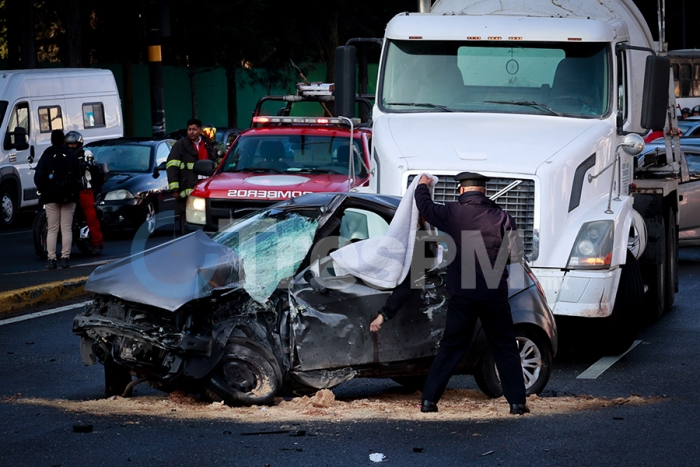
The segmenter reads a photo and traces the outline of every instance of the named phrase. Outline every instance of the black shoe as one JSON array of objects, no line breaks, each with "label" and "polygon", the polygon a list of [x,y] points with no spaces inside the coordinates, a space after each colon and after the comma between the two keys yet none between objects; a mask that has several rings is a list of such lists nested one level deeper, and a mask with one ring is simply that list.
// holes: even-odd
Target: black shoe
[{"label": "black shoe", "polygon": [[61,261],[61,268],[65,269],[70,267],[69,260],[68,258],[62,258]]},{"label": "black shoe", "polygon": [[102,254],[103,249],[103,245],[97,245],[94,249],[92,254],[96,256],[98,256]]},{"label": "black shoe", "polygon": [[530,410],[526,404],[525,403],[523,404],[510,404],[510,414],[515,415],[522,415],[526,413],[530,413]]},{"label": "black shoe", "polygon": [[49,260],[46,266],[46,268],[50,270],[57,269],[57,261],[55,260]]},{"label": "black shoe", "polygon": [[433,402],[426,400],[422,400],[421,412],[427,413],[434,412],[438,412],[437,404]]}]

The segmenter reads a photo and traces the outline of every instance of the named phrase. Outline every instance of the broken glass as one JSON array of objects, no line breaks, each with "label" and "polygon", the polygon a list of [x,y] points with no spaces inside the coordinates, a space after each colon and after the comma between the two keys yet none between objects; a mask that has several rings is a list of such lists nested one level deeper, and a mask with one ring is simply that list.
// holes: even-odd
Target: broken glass
[{"label": "broken glass", "polygon": [[239,256],[242,265],[244,281],[243,287],[252,298],[261,303],[265,302],[277,287],[280,281],[294,275],[312,245],[318,222],[319,211],[286,211],[268,210],[243,219],[218,233],[213,237],[214,241],[229,247]]}]

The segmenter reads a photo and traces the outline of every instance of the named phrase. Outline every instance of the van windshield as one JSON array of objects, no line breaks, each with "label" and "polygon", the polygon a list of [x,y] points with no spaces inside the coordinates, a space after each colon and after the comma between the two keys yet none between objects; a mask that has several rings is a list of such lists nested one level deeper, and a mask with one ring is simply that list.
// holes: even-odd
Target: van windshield
[{"label": "van windshield", "polygon": [[449,41],[391,41],[387,48],[380,85],[380,105],[386,112],[485,112],[518,113],[601,118],[610,111],[610,52],[606,43],[553,43]]},{"label": "van windshield", "polygon": [[0,127],[2,126],[8,105],[9,105],[8,101],[0,101]]}]

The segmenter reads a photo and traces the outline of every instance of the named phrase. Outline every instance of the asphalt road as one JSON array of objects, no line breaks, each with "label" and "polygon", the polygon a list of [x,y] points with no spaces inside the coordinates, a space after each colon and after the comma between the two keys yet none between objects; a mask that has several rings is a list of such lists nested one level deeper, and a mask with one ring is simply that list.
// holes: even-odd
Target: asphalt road
[{"label": "asphalt road", "polygon": [[[50,406],[27,403],[35,397],[50,401],[84,401],[103,397],[102,367],[85,367],[80,361],[77,338],[71,332],[71,322],[77,308],[12,324],[0,324],[0,466],[222,465],[233,466],[342,466],[375,465],[368,455],[381,452],[389,466],[497,466],[696,466],[700,461],[700,404],[696,393],[700,372],[697,360],[700,353],[700,321],[697,304],[700,293],[700,249],[681,249],[680,290],[672,311],[655,324],[645,327],[638,337],[642,342],[594,380],[577,379],[598,360],[581,349],[577,352],[565,351],[556,358],[552,377],[542,396],[555,403],[564,395],[588,395],[593,397],[628,398],[632,393],[652,401],[641,405],[623,403],[609,407],[531,414],[521,417],[423,421],[417,409],[414,420],[401,420],[309,421],[302,419],[295,424],[269,422],[242,423],[229,420],[187,419],[147,415],[94,414],[63,410],[58,403]],[[390,380],[353,380],[334,389],[337,398],[349,401],[374,398],[401,390]],[[476,388],[471,377],[454,377],[449,388]],[[74,433],[74,425],[92,424],[91,433]],[[154,393],[153,389],[138,386],[136,395]],[[283,431],[276,434],[245,435],[245,433]],[[307,436],[290,437],[303,429]]]},{"label": "asphalt road", "polygon": [[149,248],[173,239],[172,224],[164,225],[145,241],[140,241],[133,230],[110,232],[105,232],[105,244],[103,254],[99,256],[94,256],[83,254],[73,245],[71,256],[71,267],[67,269],[45,270],[46,260],[39,258],[35,253],[32,238],[32,228],[35,212],[24,211],[19,214],[18,222],[12,227],[0,230],[0,292],[12,290],[89,275],[100,264],[130,255],[134,252],[143,250],[144,246]]}]

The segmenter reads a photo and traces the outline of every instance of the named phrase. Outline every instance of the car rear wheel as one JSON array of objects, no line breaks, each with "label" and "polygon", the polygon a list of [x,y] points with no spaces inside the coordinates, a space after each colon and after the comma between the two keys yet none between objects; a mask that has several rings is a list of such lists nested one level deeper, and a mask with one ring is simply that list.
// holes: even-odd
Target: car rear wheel
[{"label": "car rear wheel", "polygon": [[[552,353],[544,338],[538,333],[530,329],[517,327],[516,332],[516,341],[520,355],[524,382],[527,395],[542,393],[551,375]],[[474,376],[478,386],[487,396],[494,398],[501,397],[503,393],[493,354],[488,347],[478,365]]]},{"label": "car rear wheel", "polygon": [[278,365],[271,352],[260,344],[247,340],[235,340],[229,342],[220,363],[214,371],[204,389],[205,396],[215,401],[221,401],[232,406],[270,405],[280,387],[280,373]]}]

